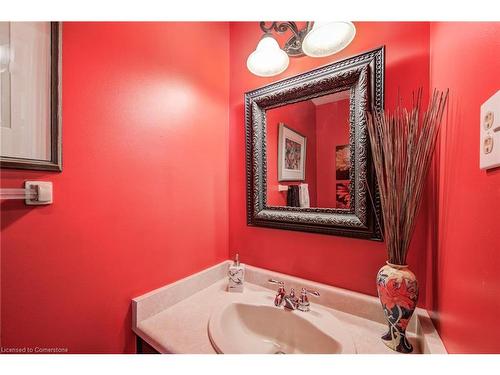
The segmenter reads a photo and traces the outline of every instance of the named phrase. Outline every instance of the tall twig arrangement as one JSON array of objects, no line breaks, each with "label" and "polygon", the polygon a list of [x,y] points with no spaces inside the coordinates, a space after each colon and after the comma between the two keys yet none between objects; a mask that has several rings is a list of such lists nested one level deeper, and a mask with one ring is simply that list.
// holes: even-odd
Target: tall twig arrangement
[{"label": "tall twig arrangement", "polygon": [[448,89],[445,93],[435,90],[430,101],[427,111],[421,116],[422,91],[420,88],[413,100],[413,107],[410,112],[405,108],[398,107],[393,113],[387,113],[382,110],[368,113],[368,127],[371,143],[372,153],[378,181],[384,222],[384,231],[388,254],[388,261],[393,264],[402,265],[406,264],[407,253],[415,226],[426,178],[431,162],[442,118],[448,97]]}]

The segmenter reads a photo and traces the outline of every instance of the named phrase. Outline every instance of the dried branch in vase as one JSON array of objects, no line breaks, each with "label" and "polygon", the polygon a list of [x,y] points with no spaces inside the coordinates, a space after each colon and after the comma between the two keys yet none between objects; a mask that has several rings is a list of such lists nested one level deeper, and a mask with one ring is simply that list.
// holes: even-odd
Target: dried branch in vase
[{"label": "dried branch in vase", "polygon": [[388,252],[388,261],[393,264],[402,265],[406,264],[406,259],[410,243],[415,227],[417,215],[421,204],[422,194],[435,147],[442,118],[448,97],[448,89],[445,93],[435,90],[430,101],[427,111],[421,116],[422,89],[419,89],[410,112],[405,108],[398,107],[393,113],[383,111],[374,111],[368,114],[368,127],[374,163],[379,186],[384,224],[385,239]]}]

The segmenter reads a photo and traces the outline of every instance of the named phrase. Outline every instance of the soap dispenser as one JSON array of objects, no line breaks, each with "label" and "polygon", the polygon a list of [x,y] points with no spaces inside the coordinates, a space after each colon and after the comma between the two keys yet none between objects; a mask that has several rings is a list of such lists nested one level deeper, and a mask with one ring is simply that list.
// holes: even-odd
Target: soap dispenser
[{"label": "soap dispenser", "polygon": [[233,264],[229,266],[228,275],[229,278],[228,283],[228,292],[243,292],[244,272],[245,271],[244,264],[240,264],[239,259],[239,254],[237,253]]}]

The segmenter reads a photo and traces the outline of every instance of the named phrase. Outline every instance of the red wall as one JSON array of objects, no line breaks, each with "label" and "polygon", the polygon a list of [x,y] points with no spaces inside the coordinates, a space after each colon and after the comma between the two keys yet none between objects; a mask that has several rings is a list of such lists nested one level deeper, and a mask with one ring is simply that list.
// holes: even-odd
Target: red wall
[{"label": "red wall", "polygon": [[278,182],[278,145],[279,123],[282,122],[290,128],[298,132],[307,138],[306,149],[306,171],[304,183],[309,183],[310,204],[313,208],[316,204],[316,148],[315,105],[310,101],[304,101],[290,105],[269,110],[266,114],[267,128],[267,194],[268,205],[286,206],[287,200],[287,192],[278,192],[278,184],[285,185],[290,185],[302,183],[302,181],[284,182]]},{"label": "red wall", "polygon": [[20,201],[4,201],[1,206],[2,342],[3,346],[67,347],[71,352],[114,353],[135,351],[134,339],[131,329],[130,299],[228,258],[228,150],[229,28],[227,23],[65,23],[63,29],[63,173],[51,173],[2,170],[2,187],[21,187],[24,179],[51,180],[54,184],[54,205],[29,209]]},{"label": "red wall", "polygon": [[[358,32],[352,43],[342,52],[326,58],[309,58],[291,59],[289,68],[279,76],[268,78],[255,77],[246,69],[246,59],[255,48],[262,33],[257,23],[230,23],[230,123],[229,204],[229,242],[231,255],[238,251],[243,262],[341,287],[376,295],[375,275],[386,259],[384,243],[302,232],[287,231],[268,228],[250,227],[246,226],[245,181],[244,92],[266,84],[357,53],[386,44],[386,107],[393,107],[396,102],[398,91],[407,99],[405,103],[411,102],[411,91],[423,86],[426,94],[429,86],[429,23],[355,23]],[[421,301],[425,301],[425,259],[427,228],[425,224],[425,206],[410,251],[409,264],[421,281]]]},{"label": "red wall", "polygon": [[350,112],[349,100],[345,99],[334,102],[316,106],[316,126],[317,148],[317,199],[318,207],[337,207],[336,196],[336,146],[349,144]]},{"label": "red wall", "polygon": [[455,353],[500,353],[498,315],[500,308],[500,230],[500,168],[486,171],[479,169],[480,105],[500,88],[500,23],[432,23],[430,36],[431,64],[431,87],[451,90],[447,121],[442,132],[439,171],[439,189],[435,196],[440,200],[435,212],[438,228],[438,235],[431,254],[437,258],[435,262],[429,265],[429,275],[433,276],[432,285],[433,300],[432,315],[448,351]]},{"label": "red wall", "polygon": [[[399,90],[409,104],[412,90],[422,86],[427,97],[428,87],[451,88],[451,98],[436,165],[437,191],[429,187],[410,252],[409,263],[421,282],[421,303],[429,308],[449,352],[498,352],[496,316],[500,308],[500,267],[497,223],[500,218],[500,170],[478,170],[479,106],[500,87],[500,24],[448,23],[356,23],[357,36],[349,47],[334,57],[291,59],[289,69],[278,77],[258,78],[246,70],[246,58],[254,49],[261,35],[258,23],[207,24],[129,23],[65,23],[63,33],[63,115],[64,171],[60,173],[2,170],[1,187],[20,187],[25,179],[53,180],[55,200],[52,206],[27,208],[21,202],[7,201],[1,202],[1,333],[3,346],[67,347],[72,352],[130,352],[134,350],[129,299],[211,265],[239,251],[243,262],[374,295],[376,272],[386,259],[384,243],[322,235],[246,226],[245,216],[244,92],[285,77],[385,44],[386,48],[386,108],[393,108]],[[173,32],[184,37],[172,39]]]}]

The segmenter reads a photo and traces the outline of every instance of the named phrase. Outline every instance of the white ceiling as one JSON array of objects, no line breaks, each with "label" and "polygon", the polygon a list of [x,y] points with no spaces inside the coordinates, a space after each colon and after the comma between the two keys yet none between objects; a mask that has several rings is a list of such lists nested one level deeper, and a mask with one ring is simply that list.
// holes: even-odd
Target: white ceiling
[{"label": "white ceiling", "polygon": [[345,90],[347,91],[343,91],[311,99],[314,105],[318,106],[321,105],[338,101],[346,99],[349,99],[350,95],[350,90]]}]

